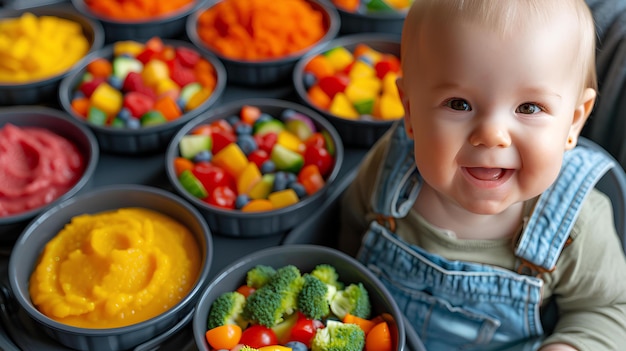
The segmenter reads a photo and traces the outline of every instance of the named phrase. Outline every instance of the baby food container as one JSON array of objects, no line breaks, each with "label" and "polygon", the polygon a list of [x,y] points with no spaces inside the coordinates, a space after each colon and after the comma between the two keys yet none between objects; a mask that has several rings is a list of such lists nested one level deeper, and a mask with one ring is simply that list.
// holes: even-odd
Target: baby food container
[{"label": "baby food container", "polygon": [[[116,185],[100,188],[67,200],[53,207],[35,219],[23,232],[16,242],[9,261],[9,278],[12,291],[19,305],[41,330],[64,346],[79,350],[116,351],[133,349],[137,345],[155,339],[162,335],[169,335],[183,327],[190,321],[197,299],[207,280],[213,256],[213,247],[211,234],[204,220],[197,210],[178,197],[164,190],[141,185]],[[172,218],[185,225],[196,240],[201,259],[200,269],[191,289],[185,297],[167,311],[147,320],[126,326],[111,328],[87,328],[71,326],[48,317],[38,310],[31,300],[29,289],[29,281],[44,247],[73,217],[83,214],[94,214],[129,207],[137,207],[155,211]]]}]

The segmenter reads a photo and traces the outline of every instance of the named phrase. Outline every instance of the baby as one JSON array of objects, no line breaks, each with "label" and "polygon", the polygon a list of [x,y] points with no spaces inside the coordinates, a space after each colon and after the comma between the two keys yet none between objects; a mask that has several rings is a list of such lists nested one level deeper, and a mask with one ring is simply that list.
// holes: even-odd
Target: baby
[{"label": "baby", "polygon": [[614,163],[595,151],[577,145],[577,139],[593,107],[596,96],[594,21],[584,0],[415,0],[406,18],[402,38],[402,78],[397,83],[406,114],[402,123],[396,123],[366,156],[355,179],[343,196],[340,248],[355,256],[383,281],[429,350],[495,350],[525,343],[532,350],[620,350],[626,345],[626,260],[614,227],[610,200],[593,186]]}]

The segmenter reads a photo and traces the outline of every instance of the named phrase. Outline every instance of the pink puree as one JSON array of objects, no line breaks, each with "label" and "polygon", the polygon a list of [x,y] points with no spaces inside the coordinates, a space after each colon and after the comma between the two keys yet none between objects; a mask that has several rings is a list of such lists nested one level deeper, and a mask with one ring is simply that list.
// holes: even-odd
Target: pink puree
[{"label": "pink puree", "polygon": [[27,127],[17,127],[8,123],[0,131],[0,217],[12,215],[27,211],[48,204],[68,191],[80,178],[84,171],[84,160],[82,155],[74,144],[62,137],[43,128]]}]

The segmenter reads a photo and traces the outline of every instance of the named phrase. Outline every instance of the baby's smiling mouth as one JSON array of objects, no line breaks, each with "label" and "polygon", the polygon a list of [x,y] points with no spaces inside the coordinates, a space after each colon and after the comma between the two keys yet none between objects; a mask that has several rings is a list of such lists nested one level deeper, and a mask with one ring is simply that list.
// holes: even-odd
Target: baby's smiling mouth
[{"label": "baby's smiling mouth", "polygon": [[479,180],[486,181],[496,181],[500,179],[507,173],[507,169],[499,168],[495,168],[473,167],[467,167],[466,169],[469,174],[473,177]]}]

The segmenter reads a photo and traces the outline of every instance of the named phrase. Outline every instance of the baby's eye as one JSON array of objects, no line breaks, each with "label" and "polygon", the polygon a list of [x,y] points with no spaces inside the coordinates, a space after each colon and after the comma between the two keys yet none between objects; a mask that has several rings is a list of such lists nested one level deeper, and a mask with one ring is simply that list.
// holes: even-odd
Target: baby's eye
[{"label": "baby's eye", "polygon": [[528,114],[533,114],[538,113],[542,111],[542,108],[536,104],[532,103],[524,103],[519,106],[516,110],[517,113]]},{"label": "baby's eye", "polygon": [[447,101],[446,100],[445,106],[446,106],[454,110],[463,111],[471,111],[472,109],[470,105],[466,100],[462,99],[458,99],[454,98],[456,99],[451,99]]}]

